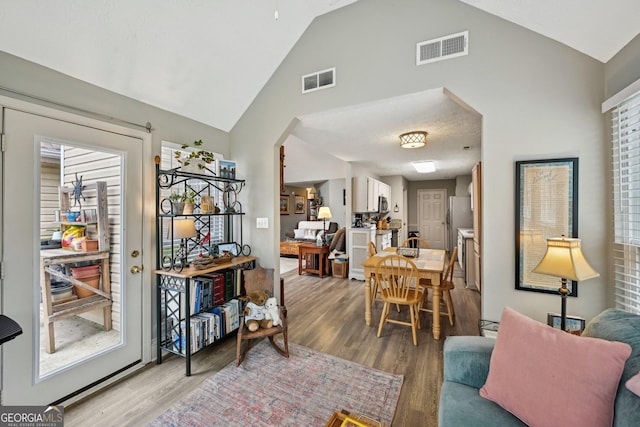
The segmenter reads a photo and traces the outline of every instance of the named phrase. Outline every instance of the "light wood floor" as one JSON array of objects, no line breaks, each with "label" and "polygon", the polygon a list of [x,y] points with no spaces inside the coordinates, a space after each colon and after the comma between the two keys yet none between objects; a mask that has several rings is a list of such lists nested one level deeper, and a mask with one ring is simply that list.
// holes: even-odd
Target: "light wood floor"
[{"label": "light wood floor", "polygon": [[[374,325],[367,327],[364,322],[364,307],[363,282],[329,277],[321,279],[312,275],[299,276],[295,270],[282,275],[285,280],[285,301],[288,311],[289,341],[387,372],[404,375],[404,381],[394,420],[393,426],[436,426],[439,394],[442,377],[442,353],[444,336],[457,335],[478,335],[480,295],[477,291],[464,288],[459,270],[455,275],[456,289],[452,291],[456,315],[455,326],[451,327],[446,318],[442,318],[442,338],[436,342],[432,336],[430,314],[422,313],[422,327],[418,335],[418,347],[413,346],[410,327],[390,324],[385,325],[380,338],[375,337],[382,304],[376,303],[373,310]],[[207,378],[235,360],[235,335],[194,355],[192,362],[192,377],[184,377],[184,359],[174,356],[165,358],[161,365],[150,364],[138,373],[83,401],[65,408],[65,426],[136,426],[145,425]]]}]

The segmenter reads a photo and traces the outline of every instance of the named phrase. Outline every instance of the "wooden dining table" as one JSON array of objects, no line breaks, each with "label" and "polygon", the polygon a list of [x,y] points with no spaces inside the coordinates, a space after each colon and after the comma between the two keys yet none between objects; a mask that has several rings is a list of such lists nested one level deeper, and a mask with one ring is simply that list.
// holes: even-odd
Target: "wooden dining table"
[{"label": "wooden dining table", "polygon": [[[445,251],[438,249],[419,249],[419,256],[415,258],[411,258],[418,270],[418,277],[430,280],[433,287],[433,314],[432,329],[433,335],[436,340],[440,338],[440,301],[442,294],[440,286],[442,275],[445,269]],[[368,258],[362,262],[364,268],[365,284],[365,321],[367,326],[371,326],[372,314],[372,305],[375,299],[373,281],[373,277],[378,261],[383,257],[396,253],[396,247],[389,247]]]}]

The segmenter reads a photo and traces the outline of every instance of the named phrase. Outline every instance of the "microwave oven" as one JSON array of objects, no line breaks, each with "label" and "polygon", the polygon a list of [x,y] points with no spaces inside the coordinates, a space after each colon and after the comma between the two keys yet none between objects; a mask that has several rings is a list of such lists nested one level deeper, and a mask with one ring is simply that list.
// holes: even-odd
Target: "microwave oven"
[{"label": "microwave oven", "polygon": [[383,196],[379,196],[378,207],[378,212],[383,213],[388,213],[389,211],[387,198]]}]

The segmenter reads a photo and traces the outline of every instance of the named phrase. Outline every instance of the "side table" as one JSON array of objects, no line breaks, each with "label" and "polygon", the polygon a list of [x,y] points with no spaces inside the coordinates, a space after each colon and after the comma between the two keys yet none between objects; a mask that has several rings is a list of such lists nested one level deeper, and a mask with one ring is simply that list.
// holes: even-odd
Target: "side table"
[{"label": "side table", "polygon": [[329,250],[329,245],[318,246],[312,243],[304,243],[299,245],[298,258],[298,274],[307,273],[311,273],[318,274],[320,278],[329,274],[329,264],[328,260]]}]

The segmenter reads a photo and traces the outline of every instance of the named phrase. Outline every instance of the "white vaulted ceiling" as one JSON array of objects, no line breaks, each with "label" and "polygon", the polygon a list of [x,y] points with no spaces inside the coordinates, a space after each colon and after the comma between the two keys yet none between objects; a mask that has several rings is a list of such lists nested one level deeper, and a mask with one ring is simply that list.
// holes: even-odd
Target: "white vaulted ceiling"
[{"label": "white vaulted ceiling", "polygon": [[[231,130],[300,37],[316,17],[351,4],[357,0],[36,0],[0,0],[0,50],[112,91],[226,131]],[[640,0],[458,0],[520,25],[571,47],[605,63],[639,32]],[[442,119],[455,110],[461,114],[471,114],[445,96],[443,105],[434,105],[431,115],[441,122],[431,138],[458,138]],[[371,138],[401,133],[396,123],[383,128],[381,123],[369,131]],[[322,138],[359,131],[354,127],[358,120],[345,120],[344,129],[325,130]],[[377,164],[379,159],[353,154],[362,151],[355,148],[340,155],[357,162]],[[380,105],[354,106],[353,112],[379,114]],[[314,144],[314,135],[300,127],[297,135]],[[401,168],[386,162],[386,170],[380,170],[380,176],[396,172]],[[318,125],[333,113],[328,113],[309,119]],[[412,119],[408,111],[402,121],[410,123]],[[277,7],[280,19],[273,19]],[[403,99],[407,106],[412,106],[410,99]],[[424,118],[430,112],[421,111]]]}]

